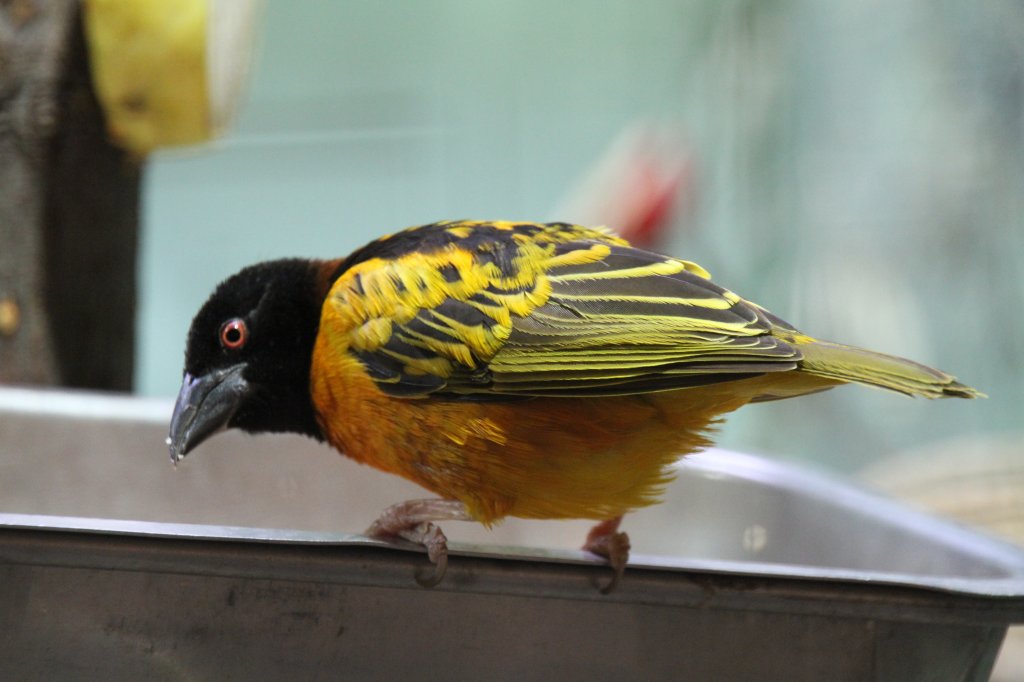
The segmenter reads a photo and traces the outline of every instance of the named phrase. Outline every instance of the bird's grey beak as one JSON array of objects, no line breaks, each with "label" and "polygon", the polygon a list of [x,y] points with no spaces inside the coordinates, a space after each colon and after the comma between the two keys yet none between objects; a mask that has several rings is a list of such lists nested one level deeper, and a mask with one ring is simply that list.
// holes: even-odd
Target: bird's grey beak
[{"label": "bird's grey beak", "polygon": [[245,364],[239,364],[198,377],[185,374],[171,419],[169,436],[167,441],[172,462],[176,463],[207,438],[226,428],[249,390],[249,385],[242,376]]}]

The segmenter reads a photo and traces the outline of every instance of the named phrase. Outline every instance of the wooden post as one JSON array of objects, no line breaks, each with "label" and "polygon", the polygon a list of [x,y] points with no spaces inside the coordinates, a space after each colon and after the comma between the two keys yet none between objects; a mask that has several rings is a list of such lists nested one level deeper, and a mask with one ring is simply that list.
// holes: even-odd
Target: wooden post
[{"label": "wooden post", "polygon": [[130,390],[133,365],[136,249],[141,165],[106,141],[102,114],[92,90],[78,1],[70,0],[10,0],[0,3],[0,382]]}]

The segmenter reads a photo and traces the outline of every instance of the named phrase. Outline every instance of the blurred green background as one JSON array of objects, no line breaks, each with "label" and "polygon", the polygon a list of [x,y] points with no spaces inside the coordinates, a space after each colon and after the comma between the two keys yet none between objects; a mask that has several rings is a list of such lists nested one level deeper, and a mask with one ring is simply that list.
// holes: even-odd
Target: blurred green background
[{"label": "blurred green background", "polygon": [[907,449],[1014,435],[1024,418],[1024,276],[1024,9],[1018,2],[881,2],[655,1],[638,2],[433,0],[419,3],[337,2],[269,3],[247,102],[230,134],[208,149],[154,155],[145,175],[136,391],[165,397],[176,393],[188,321],[218,281],[252,261],[291,255],[336,257],[387,231],[444,218],[575,219],[552,211],[624,128],[646,121],[678,131],[694,171],[691,194],[665,251],[702,263],[723,284],[817,336],[902,355],[948,370],[992,396],[989,400],[928,402],[851,387],[804,399],[749,407],[731,416],[721,431],[721,446],[811,460],[849,471]]}]

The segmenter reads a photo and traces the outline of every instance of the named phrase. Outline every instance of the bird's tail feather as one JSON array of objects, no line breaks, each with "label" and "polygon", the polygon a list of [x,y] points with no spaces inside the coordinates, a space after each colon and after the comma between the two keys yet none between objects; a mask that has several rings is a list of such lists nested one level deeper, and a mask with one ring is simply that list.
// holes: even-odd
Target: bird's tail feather
[{"label": "bird's tail feather", "polygon": [[907,359],[826,341],[815,340],[797,344],[804,356],[801,365],[802,371],[819,377],[846,382],[853,382],[895,391],[909,395],[931,398],[958,397],[963,398],[973,398],[986,397],[982,393],[957,381],[955,377],[941,371]]}]

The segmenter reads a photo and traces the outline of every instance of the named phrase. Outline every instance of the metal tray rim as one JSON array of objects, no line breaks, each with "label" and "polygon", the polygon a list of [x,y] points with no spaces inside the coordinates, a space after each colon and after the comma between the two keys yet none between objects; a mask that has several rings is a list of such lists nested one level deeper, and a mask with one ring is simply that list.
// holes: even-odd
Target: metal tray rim
[{"label": "metal tray rim", "polygon": [[[1024,599],[1024,553],[1009,546],[1017,562],[999,564],[1009,573],[1004,578],[943,577],[889,572],[817,567],[789,564],[675,557],[644,554],[631,556],[631,567],[673,572],[693,572],[756,578],[775,578],[914,588],[973,597]],[[379,547],[412,552],[421,551],[415,548],[391,544],[354,534],[267,528],[150,522],[129,520],[0,513],[0,529],[63,532],[205,542],[344,547]],[[585,565],[599,565],[603,562],[582,551],[505,546],[496,546],[452,542],[451,555],[503,560]]]}]

